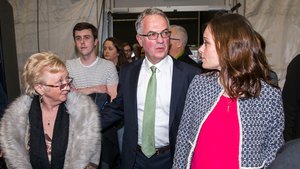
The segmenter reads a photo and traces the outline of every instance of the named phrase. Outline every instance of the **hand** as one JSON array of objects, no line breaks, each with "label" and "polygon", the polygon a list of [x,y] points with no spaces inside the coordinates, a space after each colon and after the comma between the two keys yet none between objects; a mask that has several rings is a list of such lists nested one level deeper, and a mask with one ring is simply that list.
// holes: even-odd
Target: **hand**
[{"label": "hand", "polygon": [[83,88],[72,88],[72,91],[76,91],[87,95],[94,93],[107,93],[107,86],[105,85],[98,85],[96,86],[89,87]]},{"label": "hand", "polygon": [[90,162],[84,169],[97,169],[99,167],[95,164]]},{"label": "hand", "polygon": [[95,86],[96,90],[95,93],[107,93],[107,85],[97,85],[99,86]]}]

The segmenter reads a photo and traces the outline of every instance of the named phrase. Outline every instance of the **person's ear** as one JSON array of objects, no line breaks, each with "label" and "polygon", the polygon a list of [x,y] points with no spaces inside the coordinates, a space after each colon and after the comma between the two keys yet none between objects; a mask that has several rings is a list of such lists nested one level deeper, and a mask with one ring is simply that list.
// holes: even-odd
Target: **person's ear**
[{"label": "person's ear", "polygon": [[40,95],[44,95],[44,86],[40,84],[36,84],[34,87],[35,91]]},{"label": "person's ear", "polygon": [[97,37],[94,41],[94,46],[96,47],[97,46],[99,42],[98,38]]},{"label": "person's ear", "polygon": [[183,45],[180,40],[177,42],[177,46],[179,47],[182,47]]},{"label": "person's ear", "polygon": [[143,42],[142,36],[141,36],[137,34],[136,37],[137,40],[140,46],[143,47],[143,45],[142,40]]}]

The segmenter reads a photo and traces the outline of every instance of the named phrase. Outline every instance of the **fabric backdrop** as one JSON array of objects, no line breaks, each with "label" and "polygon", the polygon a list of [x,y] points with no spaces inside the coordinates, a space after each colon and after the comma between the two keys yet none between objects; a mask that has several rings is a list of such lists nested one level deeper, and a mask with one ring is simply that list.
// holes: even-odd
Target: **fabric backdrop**
[{"label": "fabric backdrop", "polygon": [[[64,60],[76,57],[74,48],[74,44],[72,34],[72,30],[75,24],[82,21],[91,22],[99,28],[99,32],[100,44],[108,35],[112,35],[110,19],[106,14],[110,10],[113,0],[81,0],[8,0],[14,9],[15,26],[17,50],[19,70],[21,72],[27,58],[32,54],[41,51],[52,51],[56,53]],[[266,40],[266,52],[270,64],[279,77],[281,88],[284,83],[286,71],[286,67],[293,57],[300,53],[300,19],[299,15],[300,11],[300,0],[226,0],[225,3],[232,7],[239,1],[242,5],[237,12],[244,15],[250,20],[254,27]]]}]

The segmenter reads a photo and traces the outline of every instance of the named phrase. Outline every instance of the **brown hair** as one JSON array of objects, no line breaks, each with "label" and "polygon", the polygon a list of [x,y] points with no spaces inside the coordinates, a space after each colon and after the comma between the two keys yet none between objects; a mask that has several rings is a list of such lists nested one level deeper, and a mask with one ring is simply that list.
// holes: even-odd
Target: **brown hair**
[{"label": "brown hair", "polygon": [[220,81],[224,88],[226,93],[232,98],[243,98],[256,97],[259,95],[261,88],[261,80],[268,82],[267,76],[270,69],[265,57],[259,41],[253,28],[249,21],[245,17],[238,14],[224,14],[214,18],[208,23],[207,28],[209,28],[214,38],[221,68],[220,73]]},{"label": "brown hair", "polygon": [[[118,59],[117,65],[116,65],[118,69],[124,64],[127,64],[128,62],[128,60],[126,58],[122,45],[121,41],[119,39],[112,37],[110,37],[106,39],[103,43],[103,45],[104,45],[106,41],[111,41],[117,50],[118,54],[119,54]],[[103,57],[104,59],[104,56],[102,56]],[[102,54],[103,55],[103,51]]]},{"label": "brown hair", "polygon": [[74,26],[73,31],[73,37],[75,41],[75,31],[81,31],[85,29],[90,29],[94,38],[94,40],[98,38],[98,29],[93,25],[89,23],[85,22],[82,22],[78,23]]}]

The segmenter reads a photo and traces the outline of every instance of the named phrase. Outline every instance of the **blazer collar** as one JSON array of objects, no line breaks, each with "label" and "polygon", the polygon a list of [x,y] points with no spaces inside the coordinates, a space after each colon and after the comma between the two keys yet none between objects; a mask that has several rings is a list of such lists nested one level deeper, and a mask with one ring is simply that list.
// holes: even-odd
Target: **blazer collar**
[{"label": "blazer collar", "polygon": [[171,95],[170,112],[170,117],[169,124],[171,128],[171,126],[173,121],[177,110],[177,106],[179,101],[182,96],[183,89],[185,84],[185,80],[183,80],[184,76],[185,76],[183,72],[183,67],[181,63],[178,60],[174,59],[173,60],[173,71],[172,84]]}]

